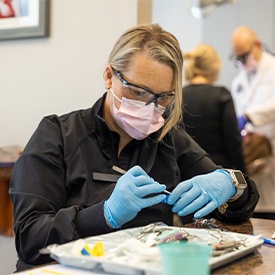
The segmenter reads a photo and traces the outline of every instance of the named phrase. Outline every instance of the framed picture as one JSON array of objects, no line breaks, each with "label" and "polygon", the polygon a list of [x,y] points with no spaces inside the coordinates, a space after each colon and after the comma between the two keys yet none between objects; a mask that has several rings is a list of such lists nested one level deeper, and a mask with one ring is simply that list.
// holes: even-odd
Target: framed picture
[{"label": "framed picture", "polygon": [[40,37],[47,37],[49,34],[49,12],[50,0],[0,0],[0,40],[15,39],[31,38]]}]

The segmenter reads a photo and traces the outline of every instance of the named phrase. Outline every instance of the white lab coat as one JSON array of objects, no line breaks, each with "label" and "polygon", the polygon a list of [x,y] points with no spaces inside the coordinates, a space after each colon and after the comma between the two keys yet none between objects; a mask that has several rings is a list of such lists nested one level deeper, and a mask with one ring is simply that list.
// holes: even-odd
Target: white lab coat
[{"label": "white lab coat", "polygon": [[[231,91],[236,111],[237,116],[242,116],[245,112],[253,124],[247,124],[246,129],[263,135],[269,138],[273,147],[273,155],[275,152],[275,57],[267,53],[263,52],[258,68],[257,73],[249,79],[246,72],[242,69],[234,79],[232,83]],[[262,171],[251,177],[256,182],[260,195],[260,200],[256,208],[255,212],[275,212],[275,204],[274,200],[275,196],[275,158],[272,157],[268,165]]]}]

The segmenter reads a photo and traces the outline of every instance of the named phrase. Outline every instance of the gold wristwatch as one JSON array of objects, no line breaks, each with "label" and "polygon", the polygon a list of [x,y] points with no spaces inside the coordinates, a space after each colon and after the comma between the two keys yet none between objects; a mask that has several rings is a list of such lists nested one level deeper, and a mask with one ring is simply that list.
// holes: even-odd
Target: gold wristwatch
[{"label": "gold wristwatch", "polygon": [[228,172],[232,180],[234,185],[237,189],[237,191],[235,195],[228,200],[228,202],[232,202],[238,199],[243,193],[247,186],[247,183],[241,171],[237,170],[229,169],[222,169],[227,172]]}]

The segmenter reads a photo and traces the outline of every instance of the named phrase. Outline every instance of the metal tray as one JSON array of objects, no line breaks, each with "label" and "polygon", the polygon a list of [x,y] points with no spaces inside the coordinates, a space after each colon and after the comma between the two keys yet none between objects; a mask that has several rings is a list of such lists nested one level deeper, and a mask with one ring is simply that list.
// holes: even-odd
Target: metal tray
[{"label": "metal tray", "polygon": [[[71,242],[61,245],[54,244],[47,247],[46,250],[54,260],[63,265],[76,267],[84,269],[94,270],[100,268],[109,273],[124,275],[157,275],[161,274],[161,260],[158,246],[148,247],[143,243],[136,239],[137,234],[142,233],[145,227],[136,227],[138,228],[127,229],[107,234],[90,237]],[[262,245],[263,241],[260,235],[256,236],[252,236],[230,232],[223,232],[224,236],[243,242],[245,241],[245,246],[241,245],[235,250],[222,255],[210,258],[209,263],[212,270],[240,258],[253,252]],[[104,246],[105,252],[104,256],[98,257],[80,255],[79,248],[84,244],[95,245],[98,241],[102,242]],[[194,229],[181,227],[181,229],[186,231],[191,234],[199,237],[199,242],[209,243],[213,243],[218,240],[211,235],[207,229]],[[155,229],[163,229],[164,225],[156,225]],[[169,227],[165,226],[165,229],[173,230],[179,227]]]}]

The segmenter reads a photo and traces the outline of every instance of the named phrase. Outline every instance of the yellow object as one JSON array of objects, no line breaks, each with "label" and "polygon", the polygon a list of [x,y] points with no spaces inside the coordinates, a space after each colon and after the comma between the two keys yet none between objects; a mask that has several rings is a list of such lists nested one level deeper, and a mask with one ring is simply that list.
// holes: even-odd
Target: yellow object
[{"label": "yellow object", "polygon": [[87,243],[84,247],[86,250],[90,255],[98,257],[99,256],[103,256],[104,254],[104,247],[102,242],[97,242],[92,249],[90,247]]},{"label": "yellow object", "polygon": [[44,273],[48,273],[58,275],[67,275],[69,274],[61,273],[59,272],[46,269],[45,269],[40,270]]}]

